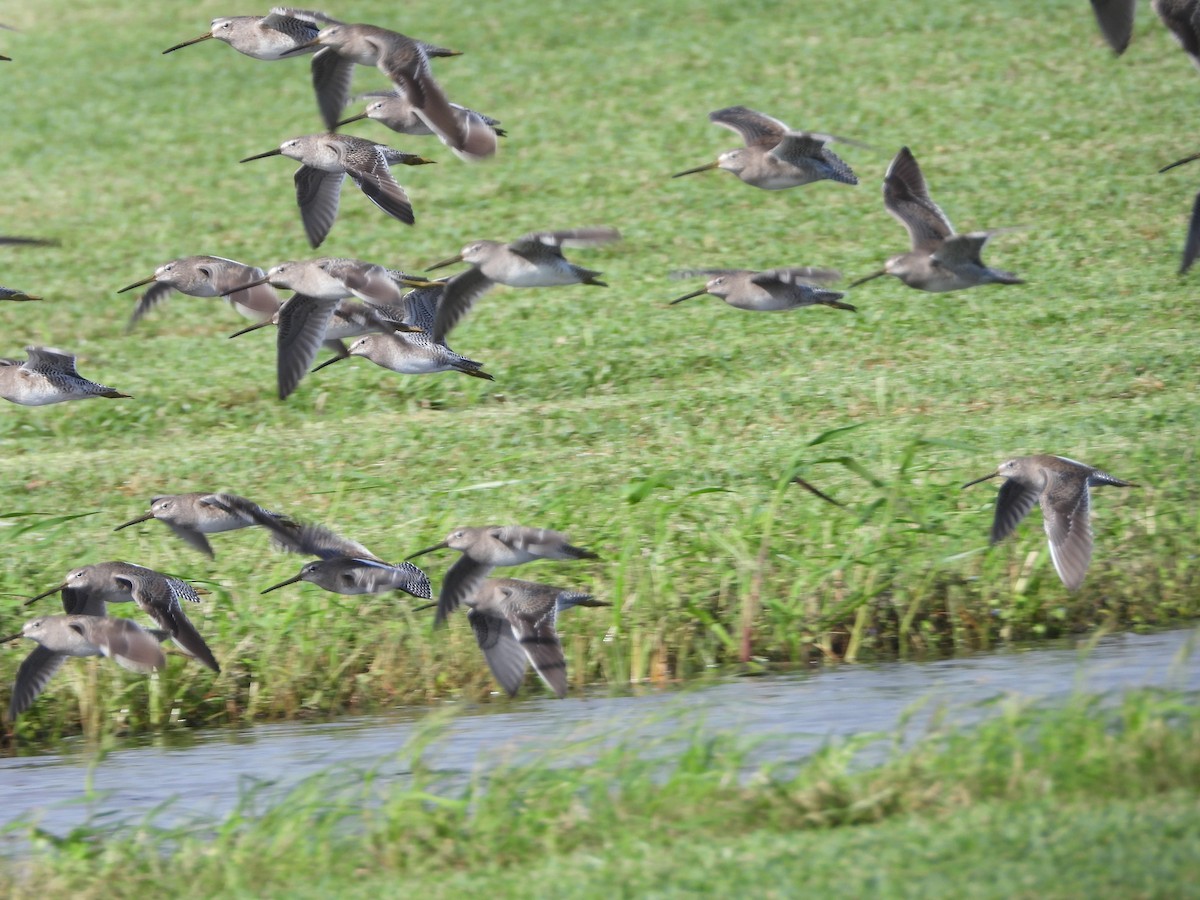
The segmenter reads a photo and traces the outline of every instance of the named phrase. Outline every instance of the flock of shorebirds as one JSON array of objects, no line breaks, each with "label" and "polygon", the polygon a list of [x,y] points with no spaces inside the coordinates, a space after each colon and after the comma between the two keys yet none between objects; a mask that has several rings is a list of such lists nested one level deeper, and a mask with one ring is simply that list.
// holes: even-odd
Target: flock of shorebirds
[{"label": "flock of shorebirds", "polygon": [[[603,245],[621,238],[612,227],[533,232],[509,243],[480,240],[429,269],[466,261],[470,268],[448,279],[432,280],[362,260],[331,258],[284,262],[267,270],[211,255],[173,259],[122,291],[149,285],[135,307],[129,327],[174,291],[198,297],[222,297],[256,323],[238,333],[276,325],[278,393],[286,399],[309,371],[355,355],[405,375],[452,371],[491,380],[481,364],[453,352],[445,342],[450,331],[492,286],[604,285],[597,272],[568,262],[562,249]],[[490,157],[505,133],[496,119],[450,102],[433,76],[429,60],[457,53],[374,25],[342,23],[316,12],[276,7],[268,15],[217,18],[205,34],[162,51],[166,54],[208,39],[223,41],[241,53],[265,61],[312,53],[312,79],[325,132],[287,139],[278,148],[241,161],[281,155],[300,162],[294,178],[303,231],[315,249],[334,225],[346,176],[386,215],[412,225],[414,208],[391,168],[432,162],[336,129],[365,118],[405,135],[432,135],[468,162]],[[183,602],[200,602],[200,591],[181,579],[123,561],[83,566],[28,603],[59,592],[65,614],[35,618],[9,639],[28,637],[38,644],[19,668],[9,710],[10,721],[27,710],[68,656],[107,656],[134,672],[153,672],[166,664],[160,643],[170,638],[186,656],[219,673],[220,664],[184,612]],[[444,540],[407,558],[444,548],[459,552],[431,606],[438,625],[462,605],[494,677],[510,696],[518,690],[530,664],[559,698],[567,693],[566,667],[555,616],[571,606],[606,606],[585,593],[509,578],[490,578],[491,570],[541,559],[597,559],[559,532],[522,526],[459,527]],[[147,512],[117,529],[157,518],[194,549],[213,556],[207,535],[249,527],[264,528],[280,548],[317,558],[265,593],[303,580],[344,595],[399,591],[433,601],[429,577],[409,560],[394,564],[323,526],[296,521],[235,494],[204,492],[154,497]],[[989,284],[1021,284],[1021,278],[983,263],[982,248],[997,230],[958,234],[932,198],[915,156],[904,146],[888,166],[883,183],[884,208],[906,227],[911,247],[850,287],[886,274],[922,291],[945,292]],[[1041,506],[1053,564],[1065,586],[1080,587],[1091,559],[1090,487],[1131,485],[1096,468],[1061,456],[1037,455],[1010,459],[978,481],[1002,477],[991,534],[993,543],[1008,536],[1035,504]],[[825,179],[855,185],[859,179],[829,145],[856,141],[792,129],[779,120],[739,105],[710,112],[708,119],[739,134],[744,144],[675,177],[719,168],[762,190],[783,190]],[[841,292],[821,287],[841,277],[830,269],[781,267],[769,270],[699,269],[675,273],[680,277],[706,277],[706,285],[671,302],[709,294],[745,311],[779,311],[817,305],[853,311]],[[29,407],[95,397],[128,396],[78,375],[72,354],[45,347],[28,347],[26,360],[0,359],[0,397]],[[1156,9],[1200,66],[1200,0],[1153,0]],[[1134,3],[1092,0],[1103,34],[1118,53],[1128,44]],[[392,90],[367,93],[365,112],[346,116],[356,66],[376,67],[387,77]],[[133,602],[156,623],[153,629],[107,615],[107,603]],[[1198,197],[1183,268],[1200,252],[1200,201]],[[31,294],[2,288],[0,299],[37,300]],[[311,369],[322,345],[335,355]],[[4,237],[0,243],[42,244],[38,239]],[[275,288],[294,292],[282,304]]]}]

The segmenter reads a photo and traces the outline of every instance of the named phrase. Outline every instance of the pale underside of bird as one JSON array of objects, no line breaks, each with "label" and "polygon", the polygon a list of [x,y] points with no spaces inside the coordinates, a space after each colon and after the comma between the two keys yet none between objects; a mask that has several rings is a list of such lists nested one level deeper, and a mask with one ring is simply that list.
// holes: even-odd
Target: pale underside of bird
[{"label": "pale underside of bird", "polygon": [[[362,113],[341,119],[333,126],[337,128],[362,120],[377,121],[394,132],[414,136],[436,135],[421,116],[405,93],[401,91],[385,92],[371,92],[361,95],[357,99],[367,99],[367,105]],[[498,138],[506,135],[499,121],[458,104],[450,103],[462,133],[464,149],[453,151],[460,157],[470,162],[493,156],[498,148]]]},{"label": "pale underside of bird", "polygon": [[327,128],[334,130],[349,99],[355,64],[376,67],[411,104],[415,113],[440,140],[459,156],[469,159],[488,155],[495,150],[495,136],[484,129],[464,129],[455,109],[433,76],[429,58],[461,55],[456,51],[440,47],[374,25],[341,23],[322,30],[313,40],[311,46],[320,48],[312,60],[312,80],[320,111]]},{"label": "pale underside of bird", "polygon": [[104,656],[131,671],[144,675],[161,669],[167,664],[159,642],[169,636],[165,631],[144,629],[129,619],[107,617],[101,609],[101,615],[54,615],[26,621],[20,632],[0,639],[5,642],[22,637],[36,641],[38,645],[18,667],[9,707],[9,722],[13,721],[30,707],[68,657]]},{"label": "pale underside of bird", "polygon": [[987,267],[981,259],[981,251],[990,237],[1007,229],[957,234],[946,216],[930,197],[925,179],[909,148],[903,147],[890,165],[884,178],[883,193],[886,210],[902,224],[910,235],[912,251],[889,258],[883,268],[852,283],[851,288],[884,275],[894,275],[909,287],[930,292],[944,292],[964,289],[985,284],[1020,284],[1025,283],[1012,273]]},{"label": "pale underside of bird", "polygon": [[503,526],[461,527],[451,532],[445,540],[407,556],[409,560],[440,549],[458,550],[462,555],[446,572],[439,595],[435,624],[441,624],[451,612],[473,595],[495,567],[513,566],[539,559],[572,560],[600,558],[594,552],[571,544],[567,535],[561,532],[526,526],[510,525]]},{"label": "pale underside of bird", "polygon": [[319,12],[275,6],[267,16],[242,16],[213,18],[209,31],[195,38],[175,45],[163,51],[164,55],[185,47],[211,39],[216,39],[228,44],[238,52],[256,59],[269,61],[297,55],[309,48],[307,52],[313,52],[312,42],[323,24],[336,24],[336,21]]},{"label": "pale underside of bird", "polygon": [[54,348],[28,346],[26,360],[0,359],[0,397],[23,406],[40,406],[74,400],[97,398],[126,398],[130,396],[82,377],[76,370],[74,355]]},{"label": "pale underside of bird", "polygon": [[181,601],[198,604],[202,601],[197,591],[187,581],[141,566],[122,561],[113,561],[80,567],[70,572],[62,583],[29,599],[26,605],[60,591],[64,611],[69,614],[106,616],[106,603],[132,602],[170,636],[176,645],[188,656],[215,672],[220,672],[220,666],[204,640],[183,611]]},{"label": "pale underside of bird", "polygon": [[301,136],[285,141],[278,149],[244,158],[241,162],[281,155],[303,163],[294,176],[297,201],[307,238],[314,249],[323,242],[336,220],[343,183],[348,175],[371,202],[391,217],[411,226],[415,220],[413,209],[406,192],[392,174],[390,166],[400,164],[411,166],[429,164],[435,161],[413,154],[408,154],[374,142],[344,134],[327,133]]},{"label": "pale underside of bird", "polygon": [[439,306],[431,335],[435,342],[443,342],[450,331],[469,311],[475,302],[496,283],[516,287],[543,287],[579,284],[606,287],[606,283],[598,279],[600,272],[580,267],[566,260],[561,249],[565,247],[594,247],[620,240],[618,229],[602,226],[529,233],[508,244],[485,239],[467,244],[458,255],[436,262],[426,268],[432,270],[459,262],[471,263],[471,268],[447,281]]},{"label": "pale underside of bird", "polygon": [[169,527],[174,534],[190,546],[210,557],[215,556],[206,535],[219,533],[258,525],[260,518],[265,516],[284,521],[287,516],[266,510],[243,497],[228,493],[192,492],[183,494],[157,496],[152,498],[149,512],[117,526],[114,530],[119,530],[153,519],[161,521]]},{"label": "pale underside of bird", "polygon": [[722,153],[715,162],[676,173],[673,178],[715,169],[729,171],[745,183],[764,190],[783,190],[823,180],[855,185],[859,181],[848,165],[826,146],[833,141],[861,146],[856,142],[826,134],[793,130],[777,119],[742,106],[733,106],[709,113],[709,121],[738,133],[743,138],[744,146]]},{"label": "pale underside of bird", "polygon": [[845,295],[840,292],[822,289],[817,285],[832,283],[842,276],[835,270],[806,267],[783,267],[764,271],[729,269],[696,269],[673,272],[671,276],[678,279],[704,276],[709,278],[705,287],[672,300],[672,305],[706,294],[716,296],[735,308],[752,311],[784,311],[806,306],[819,305],[854,311],[856,307],[839,301]]},{"label": "pale underside of bird", "polygon": [[1136,486],[1089,465],[1064,457],[1042,454],[1011,459],[1002,463],[996,471],[966,484],[964,488],[995,477],[1005,478],[998,493],[990,543],[995,544],[1010,534],[1035,504],[1041,507],[1052,560],[1059,577],[1069,590],[1077,590],[1082,584],[1092,557],[1093,537],[1090,521],[1090,487],[1102,485],[1129,487]]},{"label": "pale underside of bird", "polygon": [[152,309],[176,291],[190,296],[203,297],[224,297],[237,312],[245,317],[261,321],[273,315],[280,305],[279,297],[273,288],[259,280],[264,274],[261,268],[222,257],[199,255],[173,259],[159,266],[153,275],[122,288],[118,293],[123,293],[147,284],[154,283],[139,299],[126,329],[130,329]]},{"label": "pale underside of bird", "polygon": [[573,606],[602,607],[612,604],[594,600],[590,594],[562,589],[554,586],[505,578],[484,580],[463,602],[468,608],[468,620],[493,675],[509,696],[515,695],[523,682],[529,663],[558,698],[565,698],[568,688],[566,661],[556,626],[558,613]]}]

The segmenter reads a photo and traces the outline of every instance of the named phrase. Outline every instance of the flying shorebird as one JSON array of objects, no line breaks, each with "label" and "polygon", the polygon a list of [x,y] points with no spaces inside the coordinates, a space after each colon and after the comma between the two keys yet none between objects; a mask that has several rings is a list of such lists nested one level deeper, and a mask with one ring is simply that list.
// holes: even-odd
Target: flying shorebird
[{"label": "flying shorebird", "polygon": [[183,611],[180,600],[199,604],[200,596],[188,582],[141,566],[121,561],[112,561],[83,567],[70,571],[62,583],[29,599],[26,605],[60,591],[64,608],[68,614],[105,615],[105,603],[133,602],[156,622],[187,655],[215,672],[220,672],[220,667],[208,646]]},{"label": "flying shorebird", "polygon": [[211,557],[215,554],[205,535],[224,532],[257,525],[256,515],[267,516],[286,521],[286,516],[263,509],[245,498],[233,494],[206,492],[192,492],[183,494],[154,496],[148,512],[116,527],[115,531],[154,519],[164,522],[174,534],[190,546]]},{"label": "flying shorebird", "polygon": [[997,471],[967,483],[964,488],[995,477],[1006,478],[999,491],[991,534],[991,543],[995,544],[1011,533],[1036,502],[1041,506],[1052,560],[1059,577],[1070,591],[1077,590],[1082,584],[1092,555],[1093,537],[1089,519],[1091,487],[1102,485],[1133,487],[1137,485],[1118,479],[1099,469],[1065,457],[1043,454],[1014,458],[1002,463]]},{"label": "flying shorebird", "polygon": [[305,564],[298,574],[262,590],[264,594],[301,581],[307,581],[336,594],[377,594],[386,591],[401,591],[424,600],[432,599],[433,592],[429,585],[429,577],[411,562],[393,563],[385,562],[357,541],[350,540],[321,525],[278,520],[258,513],[250,513],[256,522],[270,531],[276,546],[287,552],[319,557],[316,561]]},{"label": "flying shorebird", "polygon": [[515,579],[485,579],[463,602],[469,607],[468,620],[493,675],[509,696],[514,696],[522,683],[529,663],[558,698],[566,697],[568,687],[565,657],[556,628],[557,614],[574,606],[602,607],[611,604],[595,600],[588,594]]},{"label": "flying shorebird", "polygon": [[23,406],[39,406],[74,400],[99,397],[110,398],[126,398],[130,396],[82,377],[75,368],[75,356],[53,348],[27,346],[27,360],[0,359],[0,397]]},{"label": "flying shorebird", "polygon": [[457,154],[469,158],[478,154],[477,148],[469,144],[453,107],[433,77],[429,63],[430,58],[462,55],[457,51],[438,47],[374,25],[338,23],[320,31],[308,46],[321,48],[312,59],[312,79],[323,121],[330,130],[334,129],[349,99],[354,64],[377,67],[411,102],[416,113],[439,138]]},{"label": "flying shorebird", "polygon": [[158,643],[168,635],[160,630],[145,630],[131,620],[124,618],[110,618],[104,615],[77,615],[48,616],[27,621],[20,632],[0,639],[3,643],[23,636],[39,643],[18,668],[9,706],[9,723],[13,721],[30,707],[68,657],[102,656],[111,658],[124,668],[146,675],[164,667],[167,661]]},{"label": "flying shorebird", "polygon": [[199,37],[181,43],[162,51],[164,55],[187,46],[211,39],[223,41],[242,54],[261,60],[275,60],[298,54],[305,48],[310,48],[321,24],[336,24],[334,20],[319,12],[275,6],[267,16],[244,16],[220,17],[212,20],[210,30]]},{"label": "flying shorebird", "polygon": [[214,256],[201,255],[173,259],[159,266],[153,275],[122,288],[119,294],[147,284],[154,283],[139,299],[127,327],[128,331],[155,306],[175,291],[191,296],[202,297],[225,297],[233,308],[245,317],[260,320],[270,317],[280,306],[279,297],[271,287],[258,281],[264,274],[262,269],[233,260]]},{"label": "flying shorebird", "polygon": [[[469,376],[490,381],[495,379],[492,375],[482,370],[483,363],[465,357],[450,349],[446,344],[434,341],[428,334],[381,333],[364,335],[353,342],[348,349],[348,357],[364,357],[379,366],[401,374],[420,375],[451,371],[457,371]],[[341,360],[335,357],[317,368],[321,368]]]},{"label": "flying shorebird", "polygon": [[[360,114],[341,119],[335,124],[336,128],[365,119],[377,121],[394,132],[415,136],[434,135],[435,133],[418,114],[417,110],[406,94],[401,91],[369,92],[358,96],[369,99],[365,111]],[[464,137],[464,151],[456,151],[457,155],[470,161],[494,155],[498,146],[497,138],[507,134],[499,126],[500,122],[490,117],[454,103],[450,103]]]},{"label": "flying shorebird", "polygon": [[1020,284],[1025,283],[1012,273],[990,268],[982,262],[981,252],[988,239],[1000,230],[956,234],[949,220],[930,197],[924,177],[908,147],[902,147],[885,174],[883,189],[885,209],[903,224],[911,237],[912,251],[889,258],[883,268],[852,283],[851,289],[883,275],[893,275],[912,288],[932,292],[947,292],[991,283]]},{"label": "flying shorebird", "polygon": [[395,179],[388,167],[399,164],[414,166],[435,162],[417,155],[404,153],[374,142],[343,134],[327,133],[301,136],[286,141],[277,149],[241,159],[242,163],[276,155],[286,156],[303,163],[294,176],[297,200],[308,239],[314,248],[320,245],[328,234],[336,218],[343,183],[347,174],[373,203],[390,216],[410,225],[415,221],[412,206],[404,189]]},{"label": "flying shorebird", "polygon": [[781,311],[814,305],[822,305],[856,312],[856,307],[839,301],[845,295],[840,292],[821,289],[815,285],[837,281],[841,276],[838,271],[805,267],[792,267],[761,271],[729,269],[699,269],[679,271],[671,274],[676,278],[689,278],[699,276],[710,276],[706,286],[671,301],[675,304],[707,293],[720,298],[732,307],[753,311]]},{"label": "flying shorebird", "polygon": [[435,342],[444,342],[446,335],[469,310],[476,300],[497,283],[518,287],[534,287],[582,284],[606,287],[606,283],[597,279],[599,272],[574,265],[564,258],[562,247],[589,247],[602,245],[621,239],[617,229],[606,227],[590,227],[557,231],[532,232],[508,244],[489,240],[471,242],[457,255],[428,266],[429,271],[462,261],[471,263],[473,267],[446,282],[431,335]]},{"label": "flying shorebird", "polygon": [[494,567],[513,566],[538,559],[570,560],[599,558],[595,552],[570,544],[567,535],[553,530],[514,525],[506,526],[464,527],[455,529],[441,542],[409,555],[408,560],[441,549],[455,549],[462,554],[446,573],[439,595],[435,624],[441,624],[451,612],[475,593]]},{"label": "flying shorebird", "polygon": [[746,184],[766,190],[782,190],[826,179],[852,185],[859,181],[848,165],[825,146],[830,142],[857,143],[829,135],[793,130],[778,120],[743,106],[733,106],[709,113],[710,121],[734,131],[742,137],[745,146],[722,153],[715,162],[677,173],[672,178],[715,169],[730,171]]}]

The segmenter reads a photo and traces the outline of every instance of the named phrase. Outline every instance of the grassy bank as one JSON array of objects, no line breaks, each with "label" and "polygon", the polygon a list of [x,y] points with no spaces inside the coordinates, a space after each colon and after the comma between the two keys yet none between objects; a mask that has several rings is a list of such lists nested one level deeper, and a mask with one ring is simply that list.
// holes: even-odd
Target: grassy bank
[{"label": "grassy bank", "polygon": [[[660,744],[650,745],[633,731],[598,750],[595,745],[550,747],[533,762],[502,765],[451,790],[437,765],[434,732],[404,748],[399,759],[415,773],[406,786],[339,769],[307,781],[267,810],[251,797],[224,822],[164,831],[147,822],[107,823],[66,836],[34,837],[41,849],[27,869],[0,875],[8,896],[140,896],[182,892],[190,896],[365,896],[395,888],[446,897],[485,891],[494,896],[671,896],[697,892],[713,895],[791,896],[798,886],[872,892],[875,896],[1191,896],[1200,825],[1194,797],[1200,778],[1200,723],[1193,696],[1168,692],[1128,694],[1119,704],[1078,695],[1062,707],[1039,709],[1011,701],[983,725],[963,729],[942,726],[920,737],[862,736],[801,761],[750,767],[745,743],[688,728]],[[895,743],[883,764],[868,770],[855,762],[862,748],[890,739]]]},{"label": "grassy bank", "polygon": [[[563,529],[604,558],[594,565],[536,564],[506,574],[591,590],[614,607],[563,616],[564,643],[575,682],[686,679],[749,654],[763,664],[943,653],[1094,628],[1148,626],[1197,616],[1197,305],[1192,281],[1174,275],[1194,182],[1186,169],[1158,177],[1157,167],[1195,148],[1189,124],[1200,81],[1146,8],[1129,54],[1116,61],[1101,44],[1088,10],[1069,0],[958,5],[916,2],[888,11],[864,0],[827,8],[780,3],[550,4],[520,0],[497,7],[360,2],[327,11],[350,21],[371,21],[467,52],[434,68],[451,98],[501,119],[510,134],[494,162],[468,167],[439,148],[363,123],[353,131],[440,162],[400,173],[418,213],[414,229],[386,219],[350,186],[323,254],[353,256],[416,269],[475,239],[595,223],[621,227],[624,242],[573,256],[605,274],[610,289],[495,290],[451,336],[456,350],[487,363],[494,386],[452,374],[406,379],[357,360],[317,373],[284,404],[274,399],[274,343],[266,332],[225,340],[242,322],[220,301],[175,296],[125,337],[133,296],[114,293],[172,257],[209,252],[261,265],[310,256],[295,210],[290,161],[235,162],[319,127],[305,61],[255,62],[214,41],[160,56],[230,10],[215,0],[182,7],[48,2],[3,13],[21,34],[4,34],[6,140],[0,150],[6,233],[59,237],[62,248],[0,248],[1,283],[46,296],[43,304],[4,304],[5,356],[38,342],[80,352],[80,370],[137,398],[0,411],[3,631],[29,615],[19,604],[81,564],[121,558],[199,581],[212,592],[193,618],[224,666],[220,677],[178,660],[152,682],[91,662],[70,662],[18,727],[28,737],[317,715],[488,693],[493,684],[465,622],[437,634],[399,598],[340,598],[307,586],[258,595],[304,562],[272,554],[258,532],[217,535],[215,562],[193,553],[157,522],[112,533],[160,493],[223,489],[332,527],[392,560],[436,541],[455,525],[512,522]],[[938,201],[961,230],[1026,225],[991,242],[986,257],[1029,283],[929,296],[883,278],[852,292],[858,315],[823,308],[754,316],[708,298],[667,306],[695,285],[666,277],[675,267],[813,264],[862,276],[907,247],[904,231],[883,210],[878,186],[892,153],[910,145]],[[1068,454],[1142,486],[1095,492],[1096,557],[1082,591],[1070,595],[1054,575],[1036,510],[1011,540],[987,549],[994,487],[958,488],[1011,455]],[[876,146],[842,151],[863,183],[756,192],[725,173],[668,178],[737,144],[705,114],[736,102]],[[28,646],[0,647],[0,682],[9,684]],[[847,505],[838,510],[791,483],[797,474]],[[451,558],[426,557],[436,587]],[[355,85],[380,86],[364,68]]]}]

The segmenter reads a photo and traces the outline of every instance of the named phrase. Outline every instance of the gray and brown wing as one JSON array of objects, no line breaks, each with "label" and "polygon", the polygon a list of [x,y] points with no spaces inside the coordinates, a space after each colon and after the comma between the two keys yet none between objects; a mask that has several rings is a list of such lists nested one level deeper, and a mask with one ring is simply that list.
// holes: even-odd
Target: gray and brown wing
[{"label": "gray and brown wing", "polygon": [[1102,35],[1113,51],[1119,55],[1124,52],[1128,45],[1132,35],[1135,14],[1136,0],[1092,0],[1093,11]]},{"label": "gray and brown wing", "polygon": [[28,709],[45,688],[49,681],[67,659],[66,655],[53,652],[38,644],[18,668],[9,707],[9,721],[11,722]]},{"label": "gray and brown wing", "polygon": [[197,603],[199,598],[189,584],[178,579],[159,575],[156,577],[141,577],[127,579],[135,603],[161,628],[170,634],[172,639],[185,653],[213,671],[220,673],[220,666],[206,643],[185,614],[179,602],[181,598]]},{"label": "gray and brown wing", "polygon": [[204,534],[193,529],[170,522],[166,522],[171,531],[179,538],[193,548],[205,554],[211,558],[215,556],[210,543]]},{"label": "gray and brown wing", "polygon": [[131,330],[148,312],[168,297],[176,289],[171,285],[164,282],[154,282],[140,297],[126,327],[127,331]]},{"label": "gray and brown wing", "polygon": [[995,544],[1009,535],[1039,500],[1039,491],[1011,479],[1006,479],[998,491],[994,518],[990,537],[991,543]]},{"label": "gray and brown wing", "polygon": [[561,230],[532,232],[522,236],[508,245],[509,249],[523,255],[548,248],[575,247],[593,247],[600,246],[620,240],[621,236],[618,229],[603,226]]},{"label": "gray and brown wing", "polygon": [[1200,253],[1200,193],[1196,194],[1194,201],[1180,267],[1179,274],[1185,274],[1192,266]]},{"label": "gray and brown wing", "polygon": [[298,294],[287,301],[278,313],[277,344],[277,369],[278,391],[281,400],[285,399],[294,391],[311,367],[325,338],[327,328],[339,301],[335,299],[321,299]]},{"label": "gray and brown wing", "polygon": [[355,62],[338,54],[331,48],[323,48],[312,56],[311,67],[312,82],[322,120],[330,131],[334,131],[350,96]]},{"label": "gray and brown wing", "polygon": [[1067,496],[1056,498],[1049,494],[1043,499],[1042,508],[1052,561],[1059,576],[1069,590],[1077,590],[1083,582],[1092,555],[1093,537],[1090,522],[1090,493],[1084,483],[1078,496],[1073,498]]},{"label": "gray and brown wing", "polygon": [[435,626],[442,624],[451,613],[476,593],[493,568],[490,564],[476,562],[464,553],[447,571],[439,592],[437,610],[435,616]]},{"label": "gray and brown wing", "polygon": [[932,252],[948,237],[953,233],[953,227],[946,216],[930,197],[924,177],[916,161],[908,147],[903,147],[891,163],[885,175],[883,190],[885,208],[909,231],[913,250],[919,252]]},{"label": "gray and brown wing", "polygon": [[303,165],[295,172],[294,179],[297,200],[306,234],[312,247],[318,247],[328,234],[336,220],[345,173],[333,173]]},{"label": "gray and brown wing", "polygon": [[286,519],[277,521],[260,517],[255,520],[272,533],[272,542],[278,547],[288,552],[314,556],[326,560],[338,557],[352,557],[379,561],[377,556],[360,543],[346,538],[323,526],[311,523],[299,524]]},{"label": "gray and brown wing", "polygon": [[348,173],[355,183],[374,204],[390,216],[410,225],[415,221],[412,205],[403,187],[396,181],[382,152],[376,148],[368,152],[354,153],[353,158],[346,163]]},{"label": "gray and brown wing", "polygon": [[468,611],[468,620],[472,627],[478,644],[496,680],[509,696],[514,696],[521,686],[528,666],[529,658],[506,619],[490,616],[472,609]]},{"label": "gray and brown wing", "polygon": [[727,128],[739,134],[747,146],[756,145],[772,146],[790,130],[785,124],[774,118],[739,105],[725,108],[711,112],[709,116],[709,121]]},{"label": "gray and brown wing", "polygon": [[781,267],[753,274],[750,279],[752,283],[763,285],[769,282],[776,281],[786,284],[806,284],[812,286],[836,282],[842,277],[842,273],[837,270],[809,267]]},{"label": "gray and brown wing", "polygon": [[474,266],[450,279],[445,285],[438,305],[431,336],[435,343],[444,343],[447,335],[470,310],[474,303],[493,286],[493,281],[483,274],[479,267]]},{"label": "gray and brown wing", "polygon": [[560,699],[566,696],[568,685],[565,659],[560,640],[556,632],[556,604],[552,601],[543,612],[530,615],[512,614],[509,619],[514,634],[538,674]]},{"label": "gray and brown wing", "polygon": [[85,621],[72,622],[68,625],[101,650],[103,654],[130,671],[146,674],[162,669],[167,662],[156,636],[141,628],[137,623],[125,618],[108,618],[86,621],[89,617],[85,617]]},{"label": "gray and brown wing", "polygon": [[992,232],[974,232],[965,234],[954,234],[947,237],[931,255],[933,260],[952,269],[964,265],[983,266],[981,255],[984,246],[991,236]]}]

